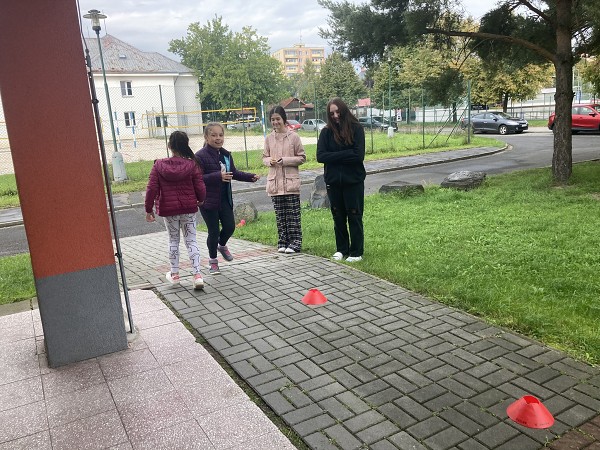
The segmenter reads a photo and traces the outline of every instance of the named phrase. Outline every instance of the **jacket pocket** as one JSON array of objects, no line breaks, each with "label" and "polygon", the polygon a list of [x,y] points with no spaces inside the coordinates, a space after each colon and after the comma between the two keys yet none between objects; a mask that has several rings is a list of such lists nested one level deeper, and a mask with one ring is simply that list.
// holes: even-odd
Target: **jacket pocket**
[{"label": "jacket pocket", "polygon": [[285,183],[286,183],[285,187],[286,193],[299,193],[300,191],[300,180],[299,176],[294,176],[296,177],[286,177]]},{"label": "jacket pocket", "polygon": [[267,193],[273,195],[278,194],[277,189],[277,179],[275,175],[269,175],[267,179],[267,182],[266,187]]}]

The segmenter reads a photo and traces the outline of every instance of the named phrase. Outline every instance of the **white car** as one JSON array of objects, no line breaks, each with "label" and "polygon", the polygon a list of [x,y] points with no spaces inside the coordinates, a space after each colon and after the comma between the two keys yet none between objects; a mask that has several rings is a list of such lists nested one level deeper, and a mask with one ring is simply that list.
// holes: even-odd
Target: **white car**
[{"label": "white car", "polygon": [[302,122],[302,127],[301,125],[302,130],[309,131],[313,131],[317,128],[319,132],[320,131],[326,126],[326,124],[323,120],[319,119],[307,119]]},{"label": "white car", "polygon": [[260,118],[256,117],[250,117],[250,118],[239,121],[232,123],[227,124],[226,128],[230,130],[234,130],[238,129],[240,130],[244,128],[248,129],[258,127],[262,125]]}]

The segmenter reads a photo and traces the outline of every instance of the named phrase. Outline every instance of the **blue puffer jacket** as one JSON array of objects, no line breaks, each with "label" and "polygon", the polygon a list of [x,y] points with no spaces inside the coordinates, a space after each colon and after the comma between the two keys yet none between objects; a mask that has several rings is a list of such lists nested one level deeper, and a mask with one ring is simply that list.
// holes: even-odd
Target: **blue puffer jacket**
[{"label": "blue puffer jacket", "polygon": [[233,175],[233,179],[239,181],[252,182],[255,174],[240,171],[235,168],[232,153],[223,148],[216,149],[208,145],[206,145],[194,155],[202,168],[203,174],[203,179],[206,186],[206,199],[201,209],[211,210],[220,209],[221,202],[222,184],[220,160],[221,154],[229,157],[230,161],[230,170]]}]

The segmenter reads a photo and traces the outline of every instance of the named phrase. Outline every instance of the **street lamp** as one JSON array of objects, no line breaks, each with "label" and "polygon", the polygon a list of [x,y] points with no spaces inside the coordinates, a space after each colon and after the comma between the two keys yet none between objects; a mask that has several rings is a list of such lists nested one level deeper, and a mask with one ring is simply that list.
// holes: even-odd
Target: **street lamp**
[{"label": "street lamp", "polygon": [[112,114],[112,110],[106,76],[101,43],[100,36],[99,36],[101,28],[100,19],[104,19],[108,16],[101,14],[99,10],[93,9],[88,11],[83,17],[92,21],[92,28],[95,32],[97,37],[98,46],[105,91],[105,92],[109,114],[109,118],[114,148],[114,152],[112,157],[113,175],[114,181],[122,181],[127,180],[127,177],[122,156],[118,151]]}]

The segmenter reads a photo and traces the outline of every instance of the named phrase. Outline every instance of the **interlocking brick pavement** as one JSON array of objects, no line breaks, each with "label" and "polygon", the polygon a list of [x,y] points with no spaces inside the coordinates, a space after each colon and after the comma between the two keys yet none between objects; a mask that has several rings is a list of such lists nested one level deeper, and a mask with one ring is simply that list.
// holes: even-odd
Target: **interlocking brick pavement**
[{"label": "interlocking brick pavement", "polygon": [[[236,259],[221,265],[222,275],[205,277],[206,287],[201,293],[192,289],[190,275],[179,287],[165,283],[166,233],[121,239],[129,285],[151,283],[288,425],[298,433],[309,447],[316,449],[362,448],[383,449],[537,449],[547,446],[554,449],[597,448],[600,435],[600,371],[530,339],[493,326],[474,317],[337,262],[302,254],[281,256],[272,248],[233,239],[229,246]],[[525,394],[536,395],[555,416],[555,423],[550,429],[529,429],[512,422],[506,415],[506,407]],[[323,305],[309,308],[300,301],[309,288],[318,288],[329,300]]]}]

